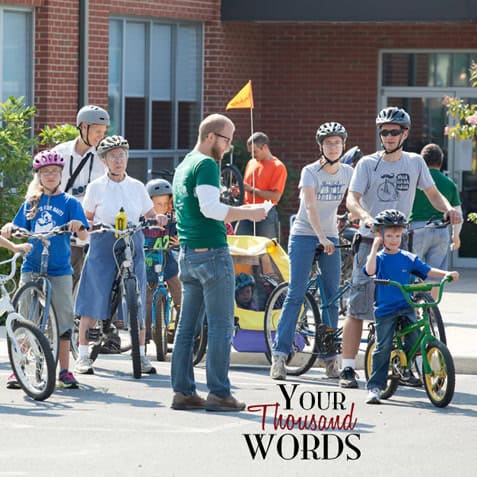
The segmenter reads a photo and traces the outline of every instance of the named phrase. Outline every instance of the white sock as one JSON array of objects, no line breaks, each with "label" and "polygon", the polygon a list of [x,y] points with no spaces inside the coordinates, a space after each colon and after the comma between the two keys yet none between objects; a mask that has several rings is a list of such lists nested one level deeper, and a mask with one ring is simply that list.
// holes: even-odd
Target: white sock
[{"label": "white sock", "polygon": [[342,358],[342,369],[347,368],[345,367],[350,367],[353,369],[355,369],[355,359],[348,359]]},{"label": "white sock", "polygon": [[79,357],[82,358],[89,358],[89,345],[79,345]]},{"label": "white sock", "polygon": [[145,356],[145,345],[141,345],[139,346],[140,352],[140,356]]}]

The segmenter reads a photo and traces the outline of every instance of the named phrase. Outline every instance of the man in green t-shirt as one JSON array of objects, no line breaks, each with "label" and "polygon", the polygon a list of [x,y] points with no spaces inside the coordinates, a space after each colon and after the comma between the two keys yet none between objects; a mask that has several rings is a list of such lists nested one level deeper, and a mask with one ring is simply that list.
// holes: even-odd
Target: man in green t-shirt
[{"label": "man in green t-shirt", "polygon": [[[448,266],[448,254],[450,241],[452,250],[457,250],[460,246],[460,240],[459,236],[462,224],[452,225],[452,243],[450,235],[449,228],[423,228],[427,221],[431,219],[443,219],[443,213],[435,209],[422,191],[417,189],[410,218],[410,227],[413,231],[412,246],[412,252],[418,256],[432,267],[447,270]],[[443,161],[443,151],[438,145],[430,143],[422,149],[421,154],[427,165],[437,188],[453,207],[457,207],[462,214],[461,202],[456,184],[448,177],[440,171]],[[431,291],[437,296],[437,288]]]},{"label": "man in green t-shirt", "polygon": [[[179,257],[179,277],[182,283],[182,302],[179,324],[175,339],[172,359],[171,378],[174,395],[171,408],[181,410],[205,409],[209,411],[242,411],[245,407],[245,403],[240,402],[231,395],[228,375],[233,326],[235,278],[233,263],[227,244],[225,223],[245,219],[262,222],[267,216],[267,205],[233,207],[220,203],[219,165],[225,152],[230,149],[235,127],[231,119],[219,114],[212,114],[204,119],[200,125],[197,144],[176,169],[173,182],[174,207],[176,211],[178,235],[181,247]],[[193,369],[193,342],[205,314],[208,324],[208,345],[206,371],[209,393],[206,400],[197,395]]]}]

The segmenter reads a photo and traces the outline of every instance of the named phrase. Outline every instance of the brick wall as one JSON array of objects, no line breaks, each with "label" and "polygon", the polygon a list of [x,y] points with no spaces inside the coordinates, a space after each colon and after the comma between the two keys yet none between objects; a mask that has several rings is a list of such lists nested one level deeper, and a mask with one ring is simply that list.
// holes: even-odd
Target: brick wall
[{"label": "brick wall", "polygon": [[[377,110],[378,54],[380,49],[477,49],[477,26],[473,23],[410,23],[406,24],[388,23],[318,23],[220,23],[220,0],[90,0],[89,51],[89,101],[103,106],[107,106],[108,76],[108,22],[111,15],[203,21],[205,25],[204,48],[204,113],[224,112],[226,104],[249,79],[253,81],[255,108],[253,116],[255,131],[262,130],[268,133],[272,142],[272,151],[286,163],[291,174],[287,189],[289,197],[280,209],[287,214],[296,212],[296,186],[299,172],[303,165],[317,158],[315,131],[322,122],[333,120],[342,122],[349,131],[348,147],[358,143],[365,154],[375,150],[375,135],[374,120]],[[39,114],[37,126],[65,122],[73,122],[78,108],[79,0],[0,0],[1,3],[35,7],[35,101]],[[232,110],[227,113],[236,122],[238,138],[246,139],[250,133],[250,114],[248,110]]]}]

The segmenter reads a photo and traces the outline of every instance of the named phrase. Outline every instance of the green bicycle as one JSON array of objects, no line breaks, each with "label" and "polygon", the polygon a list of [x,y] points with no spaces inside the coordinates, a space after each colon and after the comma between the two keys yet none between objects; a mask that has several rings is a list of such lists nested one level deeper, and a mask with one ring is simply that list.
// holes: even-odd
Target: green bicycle
[{"label": "green bicycle", "polygon": [[[444,284],[452,280],[450,277],[446,277],[439,283],[418,283],[406,285],[390,280],[374,279],[375,285],[388,285],[398,287],[410,306],[421,311],[417,322],[409,324],[398,318],[390,360],[387,384],[380,397],[383,399],[387,399],[394,395],[398,387],[400,379],[406,380],[410,375],[413,364],[422,362],[421,374],[426,392],[432,404],[438,407],[445,407],[450,403],[454,395],[455,383],[455,369],[452,356],[446,345],[433,334],[431,326],[432,310],[441,301]],[[372,370],[372,355],[375,348],[375,333],[374,324],[370,322],[367,348],[365,354],[365,371],[366,379],[369,380]],[[413,293],[429,292],[433,287],[439,287],[438,298],[434,301],[417,301],[411,297]],[[404,344],[404,337],[414,331],[419,331],[419,336],[406,354]]]}]

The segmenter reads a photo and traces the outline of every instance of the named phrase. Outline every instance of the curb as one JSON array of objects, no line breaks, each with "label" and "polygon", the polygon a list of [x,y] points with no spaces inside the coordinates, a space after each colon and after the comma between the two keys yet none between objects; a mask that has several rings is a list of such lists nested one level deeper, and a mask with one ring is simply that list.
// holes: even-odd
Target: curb
[{"label": "curb", "polygon": [[[262,353],[242,352],[232,351],[231,356],[231,365],[248,365],[269,367],[270,365],[264,354]],[[477,357],[459,356],[453,356],[456,374],[464,374],[477,375]],[[358,370],[363,370],[364,362],[364,353],[360,352],[357,357],[357,361],[356,362]],[[314,367],[317,367],[315,363]]]}]

